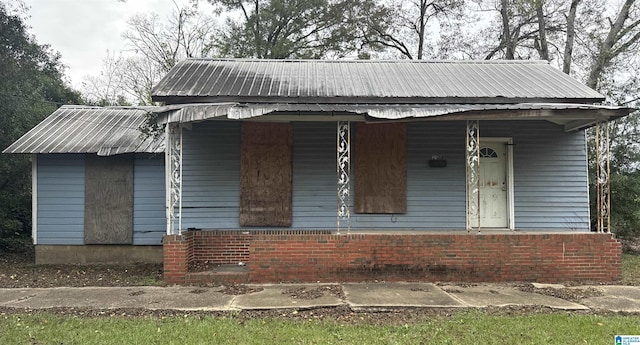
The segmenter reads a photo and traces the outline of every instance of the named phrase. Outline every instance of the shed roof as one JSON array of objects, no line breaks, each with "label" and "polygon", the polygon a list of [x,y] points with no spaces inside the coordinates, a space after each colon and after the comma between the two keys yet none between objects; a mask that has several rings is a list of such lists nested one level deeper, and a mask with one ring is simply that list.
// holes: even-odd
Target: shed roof
[{"label": "shed roof", "polygon": [[143,137],[139,129],[145,121],[145,115],[155,109],[154,107],[140,107],[136,108],[75,106],[66,105],[61,107],[3,151],[3,153],[94,153],[105,156],[126,153],[160,153],[164,151],[164,142],[162,138]]},{"label": "shed roof", "polygon": [[592,103],[603,101],[605,97],[562,72],[545,61],[516,60],[502,61],[442,61],[406,60],[388,61],[366,60],[275,60],[253,59],[188,59],[180,62],[156,85],[152,92],[154,100],[168,103],[215,102],[329,103],[497,103],[552,102]]}]

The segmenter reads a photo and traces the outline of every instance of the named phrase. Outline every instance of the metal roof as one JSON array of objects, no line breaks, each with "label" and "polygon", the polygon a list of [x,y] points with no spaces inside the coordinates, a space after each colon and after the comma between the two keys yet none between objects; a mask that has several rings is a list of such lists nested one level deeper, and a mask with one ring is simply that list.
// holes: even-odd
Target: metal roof
[{"label": "metal roof", "polygon": [[[274,114],[301,115],[301,119],[315,115],[340,115],[349,114],[366,115],[371,118],[383,120],[394,120],[443,116],[448,118],[452,115],[463,115],[472,113],[477,116],[492,111],[555,111],[559,117],[569,111],[580,110],[584,119],[593,118],[604,120],[616,118],[627,114],[633,109],[613,106],[563,103],[529,103],[507,104],[308,104],[292,103],[277,104],[213,103],[173,105],[159,107],[155,112],[160,114],[158,123],[184,123],[201,121],[216,118],[239,120],[254,118],[260,116]],[[506,120],[509,113],[505,112],[501,118]]]},{"label": "metal roof", "polygon": [[565,126],[565,130],[572,131],[588,127],[599,121],[607,121],[630,114],[633,109],[613,106],[565,103],[529,103],[507,104],[311,104],[292,103],[274,104],[258,103],[254,104],[240,103],[200,103],[198,104],[179,104],[160,107],[156,110],[159,123],[187,123],[215,119],[246,120],[258,118],[265,121],[346,121],[425,120],[507,120],[511,119],[522,120],[532,119],[549,121]]},{"label": "metal roof", "polygon": [[66,105],[61,107],[3,151],[3,153],[94,153],[104,156],[126,153],[160,153],[164,151],[164,138],[143,138],[142,134],[139,129],[145,120],[145,115],[155,109],[154,107],[127,108],[123,107],[104,107],[72,106]]},{"label": "metal roof", "polygon": [[346,103],[491,103],[554,102],[594,103],[602,101],[605,97],[544,61],[517,60],[501,61],[440,61],[408,60],[387,61],[365,60],[273,60],[251,59],[188,59],[180,62],[155,86],[152,92],[154,100],[170,103],[213,102]]}]

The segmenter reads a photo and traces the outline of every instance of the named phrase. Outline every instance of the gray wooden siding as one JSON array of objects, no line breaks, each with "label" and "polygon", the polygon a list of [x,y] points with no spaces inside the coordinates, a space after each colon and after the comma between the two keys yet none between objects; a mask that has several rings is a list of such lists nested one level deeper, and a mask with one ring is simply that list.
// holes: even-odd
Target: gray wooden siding
[{"label": "gray wooden siding", "polygon": [[[84,244],[84,178],[85,172],[84,155],[78,154],[67,154],[63,155],[38,155],[38,192],[37,199],[38,244],[47,244],[80,245]],[[164,165],[163,155],[147,155],[141,154],[135,156],[134,167],[134,221],[133,244],[138,245],[160,245],[166,227],[165,222]]]},{"label": "gray wooden siding", "polygon": [[556,229],[561,230],[589,230],[589,203],[585,132],[564,133],[561,127],[545,122],[521,122],[481,123],[480,132],[482,136],[512,136],[514,145],[514,188],[515,225],[517,229],[542,230]]},{"label": "gray wooden siding", "polygon": [[164,166],[164,154],[151,155],[143,154],[139,154],[135,156],[134,165],[134,186],[133,245],[161,245],[163,236],[166,230],[165,211],[165,189]]},{"label": "gray wooden siding", "polygon": [[294,128],[293,159],[293,219],[292,228],[306,228],[327,229],[336,228],[337,193],[336,176],[336,123],[295,123]]},{"label": "gray wooden siding", "polygon": [[[584,132],[565,134],[561,127],[544,122],[487,122],[480,124],[480,135],[490,137],[514,137],[515,223],[517,229],[533,230],[540,229],[587,230],[589,218]],[[465,187],[464,146],[465,124],[461,122],[416,122],[408,124],[407,169],[407,213],[395,215],[374,215],[352,214],[351,226],[355,229],[465,229]],[[183,181],[183,227],[239,229],[239,167],[240,127],[238,122],[211,121],[195,124],[192,129],[184,132]],[[334,229],[336,225],[336,185],[335,154],[336,132],[335,123],[294,123],[293,169],[293,229]],[[446,168],[430,168],[427,161],[434,155],[446,157]]]},{"label": "gray wooden siding", "polygon": [[37,224],[38,228],[37,239],[37,244],[51,244],[82,245],[84,240],[84,155],[37,155],[37,161],[38,172],[37,177],[38,190],[37,197]]},{"label": "gray wooden siding", "polygon": [[210,121],[194,124],[192,130],[183,130],[183,228],[239,228],[239,216],[240,142],[240,122],[232,122]]}]

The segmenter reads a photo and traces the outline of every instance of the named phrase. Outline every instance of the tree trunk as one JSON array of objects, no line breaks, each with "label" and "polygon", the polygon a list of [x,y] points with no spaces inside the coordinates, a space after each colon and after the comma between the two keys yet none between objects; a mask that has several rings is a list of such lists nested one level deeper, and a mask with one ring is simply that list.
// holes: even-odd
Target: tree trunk
[{"label": "tree trunk", "polygon": [[546,20],[543,7],[544,3],[544,0],[538,0],[535,4],[536,8],[536,12],[538,24],[538,33],[539,45],[538,52],[541,59],[549,61],[550,60],[549,53],[548,44],[546,36]]},{"label": "tree trunk", "polygon": [[418,30],[418,46],[417,59],[420,60],[423,58],[424,43],[425,37],[426,23],[425,19],[427,10],[427,0],[421,0],[420,5],[419,27]]},{"label": "tree trunk", "polygon": [[501,45],[506,49],[505,59],[509,60],[513,60],[515,55],[515,50],[511,41],[510,23],[509,12],[508,0],[501,0],[501,7],[500,11],[502,20],[502,34]]},{"label": "tree trunk", "polygon": [[626,0],[611,27],[605,39],[600,46],[597,54],[591,66],[589,76],[587,82],[587,86],[597,90],[598,83],[605,69],[615,56],[612,52],[612,47],[622,39],[620,33],[623,29],[624,23],[628,18],[631,7],[636,0]]},{"label": "tree trunk", "polygon": [[573,47],[575,35],[575,23],[577,8],[579,4],[582,0],[572,0],[570,7],[569,13],[567,19],[567,27],[566,40],[563,58],[563,73],[570,74],[572,59]]},{"label": "tree trunk", "polygon": [[254,0],[255,8],[255,14],[254,16],[256,21],[254,30],[255,40],[256,53],[257,57],[261,58],[265,58],[264,54],[261,50],[261,44],[260,29],[259,4],[259,0]]}]

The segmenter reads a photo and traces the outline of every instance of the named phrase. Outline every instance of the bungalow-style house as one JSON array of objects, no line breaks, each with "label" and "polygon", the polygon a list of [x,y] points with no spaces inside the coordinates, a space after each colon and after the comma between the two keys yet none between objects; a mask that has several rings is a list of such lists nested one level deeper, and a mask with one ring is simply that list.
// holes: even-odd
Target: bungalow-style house
[{"label": "bungalow-style house", "polygon": [[[533,281],[589,280],[610,281],[620,279],[620,243],[608,232],[607,121],[629,114],[632,109],[599,105],[605,97],[542,61],[362,61],[191,59],[179,62],[153,90],[153,100],[165,106],[144,108],[62,107],[3,152],[34,154],[34,238],[38,263],[66,261],[162,260],[167,283],[192,283],[218,279],[241,282],[390,280]],[[599,214],[590,216],[585,128],[598,126]],[[140,137],[137,127],[153,118],[163,130],[152,137]],[[598,232],[590,232],[591,217],[597,218]]]}]

